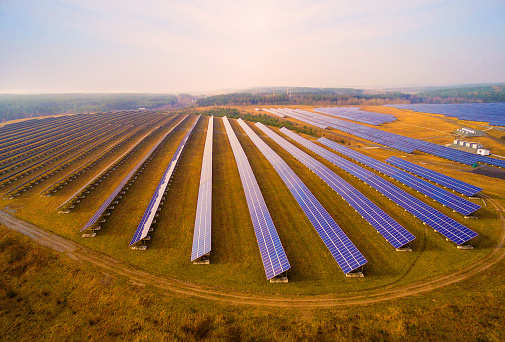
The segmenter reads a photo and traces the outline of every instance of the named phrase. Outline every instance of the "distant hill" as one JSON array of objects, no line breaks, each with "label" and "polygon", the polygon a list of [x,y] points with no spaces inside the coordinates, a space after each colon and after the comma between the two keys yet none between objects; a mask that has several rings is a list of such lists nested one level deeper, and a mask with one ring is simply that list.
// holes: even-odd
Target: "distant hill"
[{"label": "distant hill", "polygon": [[403,103],[410,103],[415,96],[396,92],[386,92],[382,91],[378,92],[367,90],[348,88],[316,88],[294,87],[266,87],[262,88],[254,88],[240,92],[210,96],[197,99],[198,106],[227,105],[263,105],[318,104],[349,105],[372,104],[378,105],[382,104],[402,102]]},{"label": "distant hill", "polygon": [[[36,116],[42,115],[64,113],[93,112],[102,112],[106,111],[135,109],[141,107],[149,109],[164,107],[177,106],[179,103],[179,97],[174,95],[154,94],[52,94],[30,95],[14,95],[0,94],[0,121],[5,121]],[[188,102],[187,95],[180,96],[182,102]]]},{"label": "distant hill", "polygon": [[424,98],[429,98],[436,103],[443,102],[449,103],[454,102],[505,102],[505,83],[498,83],[500,84],[486,85],[472,85],[455,87],[439,88],[424,90],[417,95]]},{"label": "distant hill", "polygon": [[339,95],[355,96],[362,95],[365,91],[361,89],[347,88],[325,88],[303,87],[257,87],[246,89],[239,92],[248,93],[256,95],[266,95],[299,94],[316,94]]},{"label": "distant hill", "polygon": [[261,87],[246,89],[242,91],[199,98],[196,103],[201,106],[222,105],[288,105],[292,104],[323,105],[375,105],[397,103],[451,103],[474,102],[505,102],[505,82],[496,84],[467,85],[444,87],[428,87],[408,88],[376,89],[334,88],[288,87]]}]

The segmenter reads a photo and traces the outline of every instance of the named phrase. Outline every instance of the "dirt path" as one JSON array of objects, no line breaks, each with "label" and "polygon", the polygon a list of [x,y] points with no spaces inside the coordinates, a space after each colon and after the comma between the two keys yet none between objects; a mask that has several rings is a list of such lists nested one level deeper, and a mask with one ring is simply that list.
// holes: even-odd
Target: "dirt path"
[{"label": "dirt path", "polygon": [[172,278],[153,275],[102,253],[95,251],[52,233],[43,230],[31,224],[18,219],[3,211],[0,211],[0,223],[33,239],[40,244],[65,254],[73,259],[90,263],[111,273],[126,277],[134,284],[141,286],[148,285],[180,295],[196,297],[225,303],[247,305],[304,308],[329,307],[370,304],[424,293],[465,280],[486,270],[505,258],[505,219],[503,214],[505,207],[496,201],[488,198],[488,203],[498,211],[500,221],[503,229],[500,239],[495,248],[485,257],[465,268],[456,272],[429,280],[396,287],[393,285],[375,290],[361,292],[354,295],[342,296],[337,296],[333,294],[316,296],[288,297],[234,293],[215,290]]}]

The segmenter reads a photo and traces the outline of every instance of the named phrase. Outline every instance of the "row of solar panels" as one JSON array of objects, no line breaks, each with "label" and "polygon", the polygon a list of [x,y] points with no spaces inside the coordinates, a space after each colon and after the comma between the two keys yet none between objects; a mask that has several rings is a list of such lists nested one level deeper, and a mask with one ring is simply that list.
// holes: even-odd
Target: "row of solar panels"
[{"label": "row of solar panels", "polygon": [[505,167],[505,160],[488,157],[454,149],[417,139],[411,138],[355,123],[325,116],[317,113],[300,110],[282,109],[276,109],[285,115],[290,116],[296,119],[321,128],[334,128],[355,136],[408,153],[411,153],[416,150],[468,165],[472,165],[476,163],[482,163],[501,167]]},{"label": "row of solar panels", "polygon": [[488,122],[492,125],[505,126],[505,121],[504,117],[505,111],[505,103],[465,103],[461,104],[405,104],[387,105],[401,109],[407,109],[420,112],[441,114],[457,118],[463,120],[482,122]]},{"label": "row of solar panels", "polygon": [[[79,133],[83,133],[89,130],[97,127],[95,124],[84,123],[81,125],[76,125],[74,128],[62,127],[54,134],[47,134],[28,139],[23,139],[22,144],[13,144],[6,147],[10,149],[1,155],[0,160],[3,169],[4,168],[11,164],[15,164],[24,156],[32,154],[37,151],[46,149],[59,144],[63,141],[65,141],[73,137],[79,136]],[[109,123],[113,121],[107,121],[101,125]]]},{"label": "row of solar panels", "polygon": [[[359,269],[368,262],[361,253],[310,191],[284,161],[243,121],[239,119],[239,124],[260,151],[272,165],[286,185],[343,271],[347,274]],[[461,245],[478,235],[477,234],[378,176],[319,146],[283,128],[282,132],[295,141],[370,185],[455,243]],[[290,267],[287,257],[246,156],[228,120],[224,118],[224,124],[236,161],[258,244],[267,279],[272,279],[284,274]],[[322,179],[345,200],[387,240],[395,248],[403,247],[416,238],[370,200],[328,168],[262,124],[256,123],[259,129]],[[211,242],[212,134],[212,118],[209,123],[203,158],[192,251],[192,261],[210,253]],[[154,194],[131,242],[135,244],[146,239],[174,166],[173,161],[178,159],[194,126],[195,122],[181,143]],[[98,229],[99,219],[107,212],[125,185],[143,163],[141,160],[113,192],[83,229]],[[321,139],[321,143],[336,149],[335,143]],[[166,134],[143,160],[145,161],[166,136]]]},{"label": "row of solar panels", "polygon": [[63,202],[59,205],[58,209],[63,212],[67,212],[74,207],[76,203],[79,203],[81,199],[85,197],[87,193],[104,179],[115,169],[125,162],[135,151],[139,149],[146,140],[150,137],[152,133],[159,129],[162,129],[163,126],[157,127],[150,130],[138,139],[127,150],[117,157],[98,173],[90,179]]},{"label": "row of solar panels", "polygon": [[[59,142],[56,146],[49,146],[43,150],[35,151],[29,151],[27,156],[8,169],[1,172],[5,174],[0,180],[2,188],[22,178],[31,176],[28,180],[20,184],[16,184],[7,190],[8,195],[15,196],[31,188],[31,185],[37,183],[46,178],[45,176],[52,175],[66,168],[74,162],[83,158],[88,154],[101,147],[108,142],[117,130],[124,126],[123,133],[136,121],[128,120],[128,125],[107,124],[98,128],[89,128],[88,130]],[[149,118],[143,121],[148,122]]]},{"label": "row of solar panels", "polygon": [[159,147],[166,138],[176,129],[180,126],[180,124],[189,116],[185,116],[169,130],[165,132],[149,150],[135,165],[121,181],[84,226],[82,227],[81,232],[87,231],[91,231],[91,233],[86,233],[85,236],[94,236],[96,231],[101,230],[101,224],[106,221],[105,216],[110,215],[110,212],[122,197],[129,185],[135,181],[138,172],[141,172],[147,162],[151,160],[155,151],[157,151]]},{"label": "row of solar panels", "polygon": [[[257,147],[272,165],[293,195],[308,218],[339,265],[346,274],[354,271],[366,264],[366,259],[317,200],[310,191],[282,159],[264,142],[256,134],[246,123],[239,119],[239,124]],[[281,131],[289,137],[315,153],[362,180],[444,236],[458,245],[462,245],[476,237],[477,233],[459,223],[377,175],[305,139],[282,127]],[[332,171],[262,124],[257,122],[258,128],[294,157],[314,172],[338,193],[394,247],[400,249],[416,238],[376,205]],[[266,274],[268,279],[284,273],[286,269],[281,262],[272,263],[272,260],[285,260],[278,255],[286,255],[275,231],[268,234],[263,233],[261,237],[276,236],[275,243],[263,246],[264,241],[257,237]],[[268,227],[276,229],[268,214],[258,215],[254,201],[247,199],[255,232],[261,231],[263,222]],[[245,165],[246,158],[236,145],[239,141],[231,138],[232,149],[237,151],[235,155],[239,169],[248,169]],[[246,195],[255,182],[247,181],[245,176],[241,176]],[[227,134],[234,134],[226,118]],[[333,143],[322,140],[323,144],[327,143],[333,148]],[[256,204],[264,210],[269,210],[263,206]],[[286,256],[285,263],[289,264]]]},{"label": "row of solar panels", "polygon": [[[444,205],[464,215],[469,215],[478,210],[480,206],[468,200],[461,198],[422,179],[420,179],[406,172],[374,159],[355,151],[349,149],[341,145],[339,148],[357,161],[395,179],[417,191],[426,195]],[[293,115],[292,110],[285,110],[284,113],[295,116],[297,118],[304,118],[304,111],[296,111]],[[472,196],[481,190],[479,188],[468,185],[465,187],[473,189]],[[441,177],[439,175],[437,179]],[[466,195],[468,192],[464,192]]]},{"label": "row of solar panels", "polygon": [[50,122],[44,121],[48,119],[37,120],[33,120],[25,121],[25,123],[30,123],[24,128],[12,129],[14,124],[10,124],[1,128],[11,128],[7,131],[1,133],[0,138],[0,147],[2,148],[11,142],[18,141],[25,137],[47,132],[69,122],[75,122],[86,119],[87,117],[83,115],[74,115],[61,118],[52,118]]},{"label": "row of solar panels", "polygon": [[199,186],[196,214],[195,218],[193,240],[191,256],[191,261],[197,263],[210,263],[211,242],[212,210],[212,177],[213,133],[214,117],[211,116],[208,123],[207,133],[205,142]]},{"label": "row of solar panels", "polygon": [[26,157],[16,161],[14,165],[4,166],[2,169],[2,174],[6,174],[0,179],[1,185],[9,184],[12,180],[16,180],[27,175],[32,173],[50,163],[52,163],[65,157],[77,151],[82,147],[92,143],[97,139],[112,134],[111,126],[107,126],[96,129],[90,128],[80,134],[76,133],[74,136],[68,137],[64,140],[37,151],[33,152],[29,151]]},{"label": "row of solar panels", "polygon": [[5,173],[36,159],[42,154],[50,151],[54,153],[62,149],[67,145],[75,141],[104,132],[109,133],[123,126],[128,126],[135,123],[138,123],[138,119],[133,116],[129,116],[118,119],[117,123],[115,118],[100,121],[100,119],[68,131],[63,127],[58,131],[56,137],[51,137],[49,140],[48,137],[37,138],[31,142],[25,147],[18,151],[13,151],[1,161],[0,169],[1,173]]},{"label": "row of solar panels", "polygon": [[[9,139],[19,140],[25,136],[32,135],[38,132],[46,131],[58,128],[62,125],[71,122],[77,122],[99,116],[103,118],[113,117],[115,115],[127,115],[139,112],[129,110],[131,111],[126,111],[110,112],[94,114],[78,114],[65,116],[44,118],[42,119],[32,119],[8,124],[0,127],[0,147],[4,146],[4,143],[10,141]],[[147,111],[143,111],[144,114],[151,114],[154,112]]]},{"label": "row of solar panels", "polygon": [[130,246],[134,246],[140,242],[150,238],[150,234],[154,229],[156,215],[159,215],[160,210],[164,197],[177,165],[183,152],[187,142],[200,118],[200,116],[198,116],[189,129],[179,144],[171,159],[156,188],[152,197],[130,242]]},{"label": "row of solar panels", "polygon": [[[45,188],[39,193],[42,195],[51,195],[61,190],[64,186],[77,179],[82,174],[89,170],[98,163],[117,151],[124,146],[125,146],[133,141],[140,141],[140,139],[135,140],[141,134],[146,131],[151,132],[158,123],[164,119],[159,118],[158,119],[148,120],[144,125],[140,125],[134,128],[133,130],[126,128],[125,131],[120,131],[116,137],[116,141],[105,148],[94,158],[83,164],[75,168],[69,173],[59,178]],[[135,146],[136,142],[132,145]],[[108,167],[104,168],[108,170]]]},{"label": "row of solar panels", "polygon": [[283,274],[291,267],[288,260],[274,224],[263,197],[253,172],[246,155],[227,118],[225,116],[223,120],[228,139],[230,143],[235,159],[239,173],[256,237],[265,272],[267,279],[272,279]]},{"label": "row of solar panels", "polygon": [[467,183],[445,175],[423,167],[407,161],[403,159],[396,157],[389,157],[386,161],[391,164],[426,179],[458,192],[464,195],[469,196],[474,196],[479,193],[482,189],[473,185]]},{"label": "row of solar panels", "polygon": [[396,117],[392,115],[366,111],[362,110],[357,107],[323,107],[319,108],[315,108],[315,111],[326,114],[331,116],[336,117],[347,119],[359,122],[374,125],[379,125],[395,121]]},{"label": "row of solar panels", "polygon": [[[406,192],[401,189],[390,182],[372,172],[365,169],[335,154],[325,153],[325,157],[331,162],[371,186],[398,205],[434,229],[442,234],[448,239],[459,245],[463,244],[477,236],[477,234],[461,224]],[[353,158],[353,154],[346,154],[346,150],[340,148],[343,146],[325,138],[320,138],[318,141],[322,144],[348,157]]]},{"label": "row of solar panels", "polygon": [[[102,155],[109,150],[108,144],[113,143],[112,147],[116,146],[117,143],[122,141],[121,137],[129,132],[132,127],[126,127],[116,131],[111,135],[110,132],[105,133],[100,136],[96,136],[90,141],[91,143],[81,149],[76,145],[76,149],[79,153],[74,153],[70,158],[66,158],[55,165],[45,168],[43,172],[35,175],[31,177],[22,183],[17,185],[9,190],[7,194],[11,196],[17,196],[21,194],[32,187],[32,186],[62,170],[73,163],[85,158],[89,155],[97,151],[102,150]],[[100,154],[96,159],[93,159],[89,162],[95,162],[100,158]]]},{"label": "row of solar panels", "polygon": [[95,126],[113,122],[119,122],[126,118],[135,118],[134,114],[119,113],[109,116],[104,116],[100,114],[92,116],[76,117],[72,117],[56,124],[49,129],[41,127],[31,132],[26,132],[22,134],[15,135],[7,141],[4,140],[0,145],[0,154],[4,159],[6,152],[14,150],[19,152],[19,149],[24,146],[30,145],[36,142],[40,142],[59,135],[66,134],[91,126]]},{"label": "row of solar panels", "polygon": [[[411,174],[392,166],[360,153],[342,145],[337,144],[333,144],[332,148],[352,159],[396,180],[409,187],[454,210],[455,211],[464,215],[469,215],[478,210],[480,206],[470,201],[460,197],[450,192],[432,184]],[[323,142],[329,142],[326,138]]]}]

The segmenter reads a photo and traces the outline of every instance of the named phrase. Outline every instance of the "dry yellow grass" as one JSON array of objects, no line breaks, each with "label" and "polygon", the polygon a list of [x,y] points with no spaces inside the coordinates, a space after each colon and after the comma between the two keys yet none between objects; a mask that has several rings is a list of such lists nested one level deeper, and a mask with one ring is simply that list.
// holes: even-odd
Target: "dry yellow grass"
[{"label": "dry yellow grass", "polygon": [[[475,251],[460,251],[390,201],[351,176],[309,152],[371,199],[417,237],[413,253],[398,253],[321,180],[252,126],[268,144],[281,155],[306,184],[368,259],[365,279],[345,279],[298,205],[275,171],[233,120],[232,125],[249,159],[292,266],[289,285],[273,285],[266,282],[253,230],[235,162],[221,120],[215,120],[214,143],[213,226],[211,266],[192,265],[189,260],[207,118],[203,117],[197,126],[180,161],[149,249],[143,252],[129,250],[128,243],[169,160],[190,124],[189,120],[166,141],[147,168],[117,207],[102,231],[93,239],[82,239],[78,231],[111,190],[159,137],[154,135],[124,166],[119,168],[70,215],[57,215],[55,207],[91,176],[93,172],[52,198],[40,197],[36,189],[13,201],[0,200],[0,205],[18,217],[148,272],[213,289],[261,295],[295,296],[361,294],[381,288],[403,286],[454,272],[485,257],[497,242],[502,229],[495,210],[486,207],[479,211],[477,220],[465,220],[434,202],[430,204],[478,232]],[[500,324],[503,314],[504,282],[501,264],[477,278],[421,296],[363,307],[317,310],[270,309],[231,306],[167,294],[148,286],[141,288],[87,266],[53,255],[4,230],[0,230],[0,255],[5,286],[0,289],[0,329],[8,332],[8,339],[31,338],[50,339],[115,339],[143,340],[167,338],[171,340],[275,339],[290,341],[295,339],[318,340],[353,339],[371,340],[436,338],[502,340],[504,332]],[[505,204],[505,187],[502,181],[468,173],[469,167],[425,154],[413,153],[407,159],[482,187],[488,196]],[[422,123],[426,116],[400,117],[390,130],[413,137],[419,128],[417,124],[438,125],[438,121]],[[392,155],[403,156],[400,152],[383,149],[366,149],[369,143],[340,134],[354,148],[380,160]],[[448,134],[453,126],[447,122],[439,128]],[[20,322],[31,316],[24,331],[18,329]],[[95,173],[108,162],[104,161],[95,166]],[[67,321],[76,322],[69,328]]]}]

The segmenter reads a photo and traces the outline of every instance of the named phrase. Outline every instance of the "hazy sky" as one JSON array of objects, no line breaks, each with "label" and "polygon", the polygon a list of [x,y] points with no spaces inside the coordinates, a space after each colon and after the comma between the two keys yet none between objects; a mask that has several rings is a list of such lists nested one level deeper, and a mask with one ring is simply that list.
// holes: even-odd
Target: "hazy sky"
[{"label": "hazy sky", "polygon": [[0,0],[0,92],[115,92],[119,91],[160,92],[204,91],[259,86],[378,87],[421,85],[438,85],[505,81],[505,1],[469,1],[363,0],[255,1],[192,1],[84,0],[78,1]]}]

